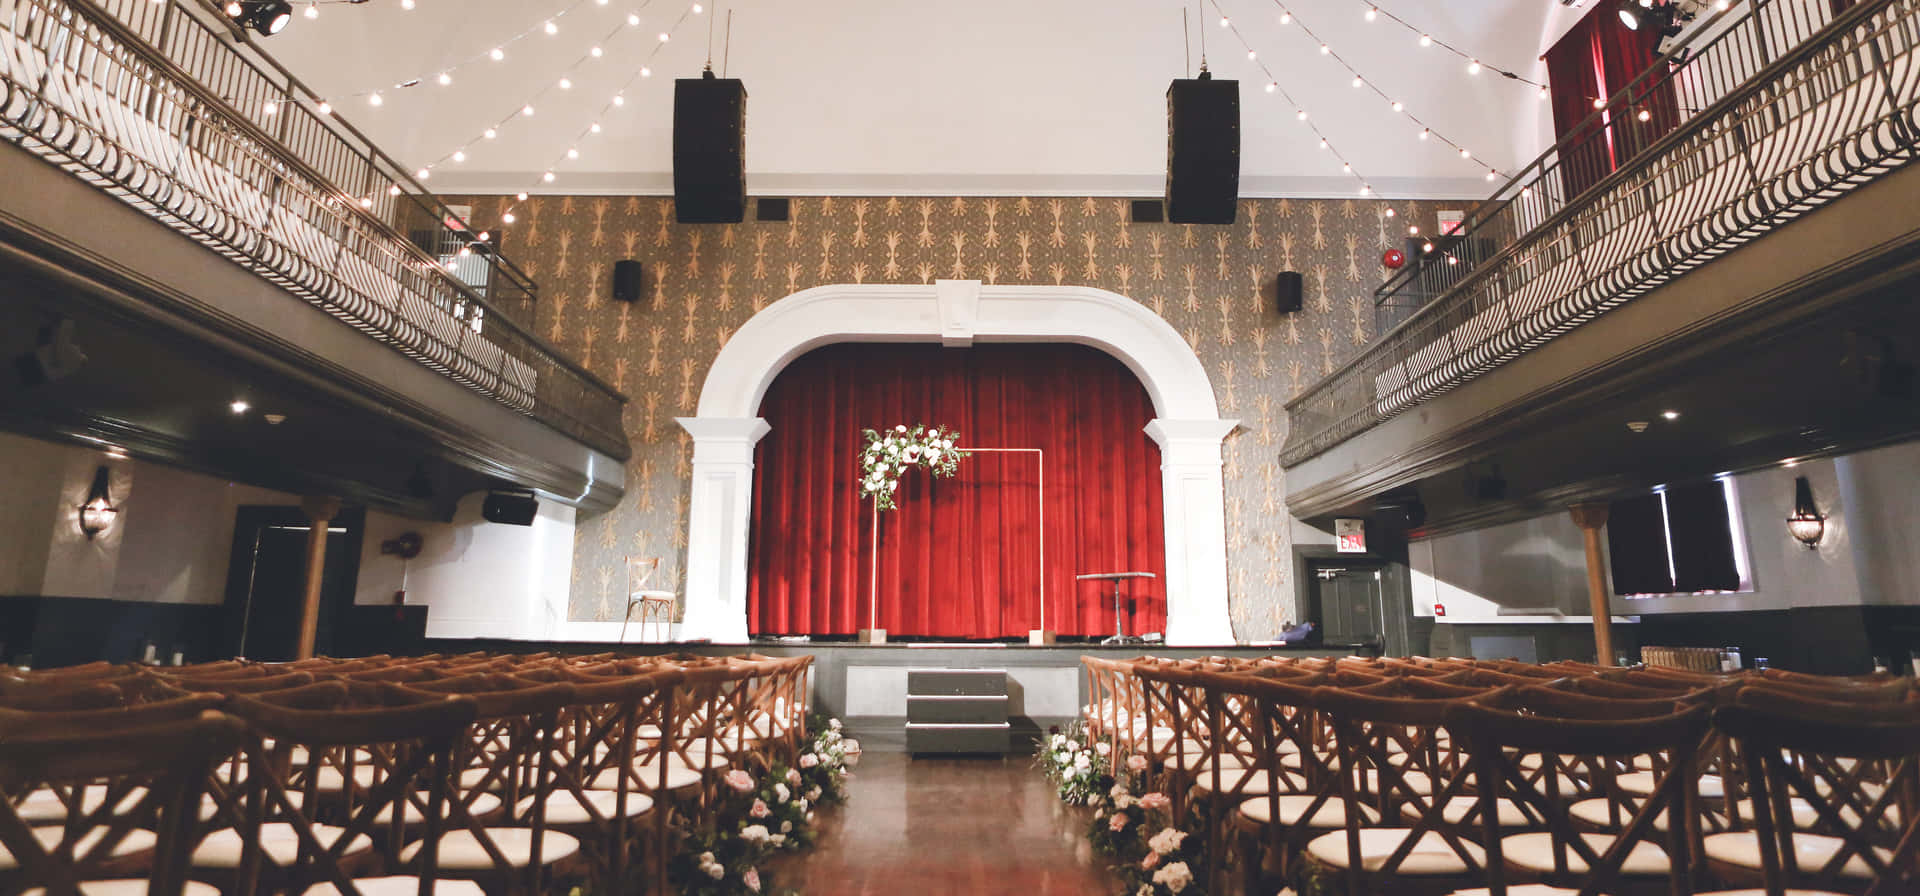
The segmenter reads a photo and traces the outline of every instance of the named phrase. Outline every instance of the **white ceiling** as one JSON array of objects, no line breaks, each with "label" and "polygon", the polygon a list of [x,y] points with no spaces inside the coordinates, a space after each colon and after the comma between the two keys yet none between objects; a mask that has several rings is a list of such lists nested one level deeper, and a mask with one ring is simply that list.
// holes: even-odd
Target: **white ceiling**
[{"label": "white ceiling", "polygon": [[[1180,4],[1166,0],[820,0],[782,3],[748,0],[734,8],[729,72],[748,87],[748,183],[754,194],[1158,194],[1165,162],[1165,90],[1184,70]],[[459,163],[437,164],[430,184],[440,192],[670,192],[672,78],[697,76],[705,56],[708,17],[671,0],[420,0],[407,12],[395,0],[360,4],[327,3],[260,44],[395,157],[410,166],[433,164],[531,100],[536,115],[509,121]],[[1362,74],[1435,129],[1505,172],[1543,149],[1550,121],[1533,89],[1487,72],[1469,77],[1461,61],[1383,18],[1366,22],[1367,0],[1294,0],[1288,7]],[[1417,141],[1418,128],[1376,95],[1351,87],[1348,73],[1294,25],[1281,25],[1275,0],[1218,0],[1285,89],[1377,192],[1394,196],[1475,197],[1485,193],[1484,167],[1438,141]],[[1347,194],[1358,187],[1267,82],[1208,0],[1206,45],[1217,76],[1242,81],[1242,194],[1250,196]],[[1538,54],[1578,13],[1550,0],[1384,0],[1383,8],[1498,66],[1544,82]],[[601,118],[598,111],[656,48],[652,77],[635,81],[624,106]],[[557,80],[596,43],[606,52],[573,70],[568,91]],[[595,120],[604,130],[579,142],[577,161],[563,155]],[[379,108],[353,95],[383,89]],[[550,37],[541,23],[569,8]],[[644,21],[638,28],[620,28],[637,7]],[[486,60],[488,49],[504,44],[505,61]],[[451,65],[454,82],[442,88],[435,77]],[[656,35],[671,28],[674,39],[659,47]]]}]

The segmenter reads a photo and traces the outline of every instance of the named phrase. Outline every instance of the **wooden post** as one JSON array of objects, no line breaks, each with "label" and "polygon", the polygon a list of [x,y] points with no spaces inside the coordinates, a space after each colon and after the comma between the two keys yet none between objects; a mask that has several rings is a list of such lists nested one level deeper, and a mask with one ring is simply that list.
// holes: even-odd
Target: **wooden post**
[{"label": "wooden post", "polygon": [[1575,524],[1583,531],[1586,558],[1588,586],[1596,649],[1598,665],[1613,666],[1614,660],[1607,576],[1603,563],[1600,533],[1608,518],[1609,505],[1602,503],[1582,503],[1569,506],[1569,511]]},{"label": "wooden post", "polygon": [[329,523],[340,511],[342,502],[336,497],[310,496],[302,500],[301,506],[310,521],[307,549],[306,572],[299,641],[296,653],[296,659],[307,659],[313,656],[315,648]]}]

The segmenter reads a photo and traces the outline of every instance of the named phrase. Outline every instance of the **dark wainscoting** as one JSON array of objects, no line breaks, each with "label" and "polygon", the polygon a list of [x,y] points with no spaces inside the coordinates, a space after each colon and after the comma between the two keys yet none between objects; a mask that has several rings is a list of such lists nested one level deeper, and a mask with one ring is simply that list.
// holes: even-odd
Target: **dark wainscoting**
[{"label": "dark wainscoting", "polygon": [[154,643],[158,660],[166,663],[177,649],[188,663],[213,659],[219,649],[225,611],[223,605],[158,603],[85,598],[34,596],[0,596],[0,642],[5,645],[0,654],[15,664],[30,656],[33,667],[65,666],[101,660],[120,662],[142,660],[145,642]]},{"label": "dark wainscoting", "polygon": [[[1429,618],[1428,655],[1439,657],[1451,656],[1484,659],[1519,659],[1532,662],[1547,663],[1563,660],[1596,662],[1593,632],[1590,625],[1569,623],[1485,622],[1450,622],[1434,625]],[[1636,656],[1638,643],[1660,643],[1646,641],[1638,625],[1615,622],[1612,631],[1616,651]]]},{"label": "dark wainscoting", "polygon": [[1886,658],[1896,673],[1907,670],[1909,657],[1920,655],[1920,606],[1840,606],[1758,611],[1646,615],[1641,617],[1641,643],[1661,646],[1738,647],[1749,668],[1757,657],[1765,657],[1774,668],[1817,674],[1861,674],[1872,670],[1874,657]]},{"label": "dark wainscoting", "polygon": [[[16,664],[29,657],[36,669],[74,665],[95,661],[130,662],[142,660],[146,641],[154,643],[158,662],[168,663],[177,649],[189,663],[231,658],[226,637],[228,608],[221,604],[178,604],[67,597],[0,596],[0,662]],[[332,653],[340,656],[424,653],[427,606],[350,606],[334,622]]]}]

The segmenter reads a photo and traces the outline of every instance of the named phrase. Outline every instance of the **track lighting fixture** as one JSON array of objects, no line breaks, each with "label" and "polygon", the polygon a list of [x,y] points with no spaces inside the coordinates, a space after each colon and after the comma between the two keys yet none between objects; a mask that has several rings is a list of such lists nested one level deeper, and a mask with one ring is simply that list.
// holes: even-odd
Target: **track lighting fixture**
[{"label": "track lighting fixture", "polygon": [[263,36],[272,36],[278,34],[290,22],[293,15],[292,5],[286,0],[230,0],[224,7],[224,13],[238,26],[251,29]]}]

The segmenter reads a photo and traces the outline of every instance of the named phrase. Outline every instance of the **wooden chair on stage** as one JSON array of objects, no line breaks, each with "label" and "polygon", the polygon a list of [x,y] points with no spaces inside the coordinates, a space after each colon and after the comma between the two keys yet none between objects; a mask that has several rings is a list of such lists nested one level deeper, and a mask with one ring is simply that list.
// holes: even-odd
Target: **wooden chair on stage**
[{"label": "wooden chair on stage", "polygon": [[637,607],[641,612],[641,635],[644,642],[647,637],[647,626],[651,623],[657,624],[658,642],[669,641],[670,626],[677,601],[676,593],[668,590],[646,589],[646,584],[659,569],[660,557],[640,559],[628,556],[626,569],[627,579],[627,602],[619,642],[624,643],[627,628]]}]

